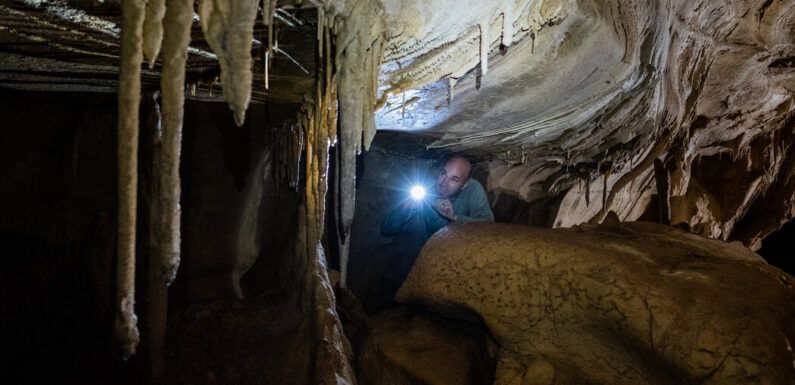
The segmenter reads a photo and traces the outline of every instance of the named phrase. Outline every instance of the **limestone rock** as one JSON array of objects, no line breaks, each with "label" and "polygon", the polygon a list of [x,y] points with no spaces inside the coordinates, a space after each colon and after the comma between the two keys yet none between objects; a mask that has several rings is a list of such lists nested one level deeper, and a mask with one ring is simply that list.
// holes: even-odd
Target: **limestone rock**
[{"label": "limestone rock", "polygon": [[713,384],[792,384],[795,376],[791,341],[795,340],[795,293],[792,276],[766,264],[759,256],[739,244],[705,239],[667,226],[641,222],[609,225],[589,225],[563,230],[556,230],[501,224],[461,224],[442,229],[429,240],[397,297],[398,301],[425,305],[443,314],[481,318],[499,346],[495,384],[568,383],[614,384],[619,383],[648,384],[696,383]]}]

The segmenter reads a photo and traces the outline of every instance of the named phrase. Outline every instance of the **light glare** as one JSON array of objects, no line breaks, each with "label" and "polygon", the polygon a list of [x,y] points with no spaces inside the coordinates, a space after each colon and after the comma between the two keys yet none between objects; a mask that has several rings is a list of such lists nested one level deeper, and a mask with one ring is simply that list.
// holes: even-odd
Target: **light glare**
[{"label": "light glare", "polygon": [[416,186],[412,187],[410,193],[413,199],[418,200],[420,200],[424,198],[426,193],[425,189],[421,186]]}]

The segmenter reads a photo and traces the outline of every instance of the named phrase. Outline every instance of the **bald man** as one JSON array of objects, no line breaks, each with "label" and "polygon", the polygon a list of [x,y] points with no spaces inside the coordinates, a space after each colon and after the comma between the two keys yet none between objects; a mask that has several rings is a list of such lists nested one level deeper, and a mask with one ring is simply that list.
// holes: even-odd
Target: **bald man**
[{"label": "bald man", "polygon": [[465,157],[455,156],[450,158],[438,172],[436,177],[435,190],[426,208],[423,203],[408,199],[401,205],[390,212],[381,223],[381,230],[384,235],[393,235],[401,231],[406,224],[418,225],[409,221],[420,216],[425,226],[425,241],[435,232],[448,224],[456,222],[485,221],[494,221],[493,213],[490,208],[484,188],[478,181],[470,178],[472,165]]},{"label": "bald man", "polygon": [[465,157],[454,156],[447,160],[436,176],[435,188],[428,199],[420,200],[407,199],[390,211],[381,223],[381,231],[384,235],[393,236],[392,240],[377,251],[390,260],[382,279],[378,295],[378,308],[381,309],[390,305],[395,294],[407,276],[421,248],[434,232],[451,223],[460,222],[485,221],[493,222],[494,218],[483,186],[477,181],[470,178],[472,165]]}]

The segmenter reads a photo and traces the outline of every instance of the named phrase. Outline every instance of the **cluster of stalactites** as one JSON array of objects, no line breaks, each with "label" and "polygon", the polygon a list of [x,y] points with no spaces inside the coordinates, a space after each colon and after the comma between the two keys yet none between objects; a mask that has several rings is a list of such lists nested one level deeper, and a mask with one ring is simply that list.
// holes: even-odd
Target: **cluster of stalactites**
[{"label": "cluster of stalactites", "polygon": [[448,79],[450,99],[454,94],[454,88],[458,80],[470,71],[479,67],[480,75],[486,75],[489,70],[489,53],[497,48],[506,49],[516,40],[529,36],[534,39],[537,33],[548,25],[552,25],[566,17],[568,5],[553,5],[551,1],[522,0],[489,1],[478,14],[480,15],[466,30],[429,32],[424,40],[419,40],[411,33],[391,34],[385,54],[384,60],[388,62],[394,61],[404,64],[394,71],[390,72],[385,80],[387,86],[380,99],[381,104],[385,104],[388,94],[396,95],[410,88],[417,89],[444,78]]},{"label": "cluster of stalactites", "polygon": [[342,227],[341,232],[343,238],[347,237],[353,219],[355,190],[355,166],[356,156],[363,148],[367,150],[376,132],[374,113],[377,98],[378,78],[385,45],[383,26],[383,10],[378,3],[353,7],[341,27],[336,28],[336,53],[335,62],[338,74],[340,121],[339,192],[340,196],[339,219]]},{"label": "cluster of stalactites", "polygon": [[179,207],[180,183],[178,174],[183,114],[185,66],[192,22],[193,0],[129,0],[123,2],[118,110],[119,211],[117,252],[118,256],[118,282],[117,295],[116,334],[122,345],[124,356],[129,357],[135,353],[139,337],[134,309],[136,254],[136,224],[139,121],[138,117],[141,93],[141,66],[145,53],[151,65],[156,59],[162,48],[163,62],[161,85],[163,104],[162,114],[163,124],[162,136],[155,139],[161,144],[153,162],[158,196],[152,199],[160,216],[152,221],[155,225],[152,230],[155,244],[152,248],[161,260],[161,269],[153,279],[161,279],[168,283],[173,282],[180,259],[180,211]]},{"label": "cluster of stalactites", "polygon": [[253,38],[253,32],[259,1],[255,0],[202,0],[199,4],[199,12],[202,31],[207,42],[217,57],[221,71],[221,82],[224,88],[224,96],[233,114],[236,123],[239,127],[244,123],[246,111],[250,102],[252,85],[252,58],[251,53]]}]

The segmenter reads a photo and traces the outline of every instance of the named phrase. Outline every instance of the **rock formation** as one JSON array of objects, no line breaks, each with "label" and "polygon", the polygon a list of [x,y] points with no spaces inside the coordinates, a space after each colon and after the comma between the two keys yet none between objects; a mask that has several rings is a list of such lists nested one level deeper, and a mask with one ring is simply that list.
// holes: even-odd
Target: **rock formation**
[{"label": "rock formation", "polygon": [[442,229],[429,240],[397,297],[399,301],[421,304],[445,315],[481,319],[499,345],[495,384],[635,383],[640,384],[704,383],[709,384],[791,384],[795,374],[791,340],[795,339],[795,292],[792,276],[766,264],[760,257],[739,244],[710,240],[662,225],[640,222],[619,224],[585,225],[568,229],[545,229],[502,224],[461,224]]}]

